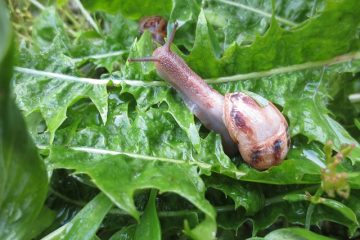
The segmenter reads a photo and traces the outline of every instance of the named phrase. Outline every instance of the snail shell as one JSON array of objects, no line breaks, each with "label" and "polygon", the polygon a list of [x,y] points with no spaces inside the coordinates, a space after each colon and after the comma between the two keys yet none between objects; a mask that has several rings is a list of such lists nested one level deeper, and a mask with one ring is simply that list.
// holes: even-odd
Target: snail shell
[{"label": "snail shell", "polygon": [[263,102],[261,104],[253,98],[246,94],[241,92],[229,93],[225,95],[224,106],[223,119],[233,141],[237,144],[241,155],[246,162],[253,167],[260,170],[266,169],[272,166],[280,164],[285,157],[289,149],[290,141],[288,130],[288,125],[286,120],[279,110],[270,102],[260,96],[256,95]]}]

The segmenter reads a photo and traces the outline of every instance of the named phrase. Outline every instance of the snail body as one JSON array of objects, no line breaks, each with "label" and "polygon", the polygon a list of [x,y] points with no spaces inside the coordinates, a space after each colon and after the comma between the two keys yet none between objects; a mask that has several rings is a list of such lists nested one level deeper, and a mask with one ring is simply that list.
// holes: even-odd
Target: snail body
[{"label": "snail body", "polygon": [[187,66],[183,59],[170,50],[170,45],[173,41],[177,25],[176,23],[174,29],[165,45],[157,48],[153,53],[152,57],[136,59],[130,59],[127,61],[154,61],[158,75],[170,83],[179,93],[189,108],[207,128],[221,134],[224,151],[229,155],[234,155],[238,150],[246,162],[255,168],[263,170],[280,163],[286,156],[289,146],[289,138],[287,132],[288,125],[285,118],[275,106],[270,102],[265,106],[261,106],[251,97],[244,93],[230,93],[225,95],[225,97],[213,89],[199,76]]},{"label": "snail body", "polygon": [[199,76],[188,67],[184,60],[170,50],[167,46],[163,46],[156,49],[153,54],[153,58],[160,60],[155,62],[156,69],[159,76],[170,83],[175,88],[194,115],[203,123],[205,127],[218,133],[222,136],[222,142],[226,153],[233,156],[237,151],[237,147],[232,140],[223,120],[224,96],[223,96],[213,89]]}]

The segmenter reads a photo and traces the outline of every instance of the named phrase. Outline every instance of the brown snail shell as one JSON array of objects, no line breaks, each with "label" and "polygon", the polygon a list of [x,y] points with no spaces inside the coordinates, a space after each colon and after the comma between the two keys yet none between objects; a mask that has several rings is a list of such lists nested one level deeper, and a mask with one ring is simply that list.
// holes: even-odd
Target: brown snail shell
[{"label": "brown snail shell", "polygon": [[225,124],[232,139],[238,146],[241,155],[246,162],[255,168],[262,170],[281,163],[286,156],[289,148],[290,140],[288,132],[288,125],[286,120],[279,110],[270,102],[257,95],[263,101],[264,105],[260,103],[250,96],[241,92],[229,93],[225,95],[224,109],[223,116]]}]

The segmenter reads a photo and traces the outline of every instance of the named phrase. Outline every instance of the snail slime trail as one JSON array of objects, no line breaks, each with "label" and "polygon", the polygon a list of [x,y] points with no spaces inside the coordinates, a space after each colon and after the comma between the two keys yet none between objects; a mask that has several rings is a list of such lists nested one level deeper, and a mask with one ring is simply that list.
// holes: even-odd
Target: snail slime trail
[{"label": "snail slime trail", "polygon": [[[173,41],[177,26],[176,22],[167,42],[162,46],[156,49],[151,57],[147,57],[136,59],[128,59],[129,62],[144,61],[153,61],[159,76],[170,83],[175,88],[189,108],[207,128],[220,134],[222,138],[222,142],[225,153],[231,156],[235,155],[239,151],[242,157],[248,164],[257,169],[262,170],[281,163],[286,156],[290,139],[287,132],[288,126],[286,120],[279,110],[270,102],[260,96],[253,93],[249,94],[243,93],[229,93],[224,96],[213,89],[199,76],[188,67],[184,60],[171,51],[170,46]],[[261,98],[263,105],[256,100]]]}]

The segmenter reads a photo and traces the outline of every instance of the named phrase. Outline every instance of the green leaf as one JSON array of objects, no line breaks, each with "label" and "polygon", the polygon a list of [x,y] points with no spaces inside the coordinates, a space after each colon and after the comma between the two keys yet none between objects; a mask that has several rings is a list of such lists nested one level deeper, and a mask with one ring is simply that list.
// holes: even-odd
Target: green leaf
[{"label": "green leaf", "polygon": [[281,28],[275,20],[271,22],[271,26],[264,36],[258,36],[250,46],[241,46],[234,44],[226,50],[221,60],[222,66],[227,74],[234,74],[243,72],[260,71],[269,69],[280,66],[286,66],[311,61],[315,61],[328,59],[334,56],[346,53],[350,51],[356,39],[356,29],[360,20],[358,12],[360,5],[359,1],[353,0],[348,1],[343,0],[339,1],[328,1],[323,11],[317,16],[305,22],[290,30],[285,30]]},{"label": "green leaf", "polygon": [[260,189],[254,186],[248,186],[244,184],[240,181],[236,181],[236,180],[215,175],[215,176],[210,178],[206,178],[205,182],[207,186],[222,191],[225,195],[230,197],[235,203],[234,210],[241,206],[245,208],[247,214],[253,214],[260,210],[264,205],[264,197]]},{"label": "green leaf", "polygon": [[[353,222],[355,225],[359,225],[356,215],[351,208],[350,208],[336,200],[325,198],[320,198],[316,203],[325,205],[339,212],[340,213],[349,220]],[[309,201],[308,197],[304,194],[288,194],[282,199],[293,202],[300,201]]]},{"label": "green leaf", "polygon": [[[54,79],[44,76],[41,80],[37,77],[25,80],[26,69],[23,73],[16,76],[17,82],[15,90],[17,94],[17,100],[21,109],[25,111],[25,115],[29,115],[35,112],[39,111],[47,123],[48,130],[51,134],[49,142],[52,143],[55,132],[66,119],[67,108],[72,105],[81,98],[90,98],[98,108],[101,113],[101,119],[105,124],[107,117],[107,94],[106,87],[99,79],[99,83],[94,85],[83,82],[74,81],[70,79],[66,81]],[[36,94],[39,98],[33,98]]]},{"label": "green leaf", "polygon": [[[289,101],[286,103],[284,111],[290,119],[290,123],[295,123],[293,124],[297,127],[292,129],[292,134],[298,133],[302,133],[306,135],[310,140],[316,140],[325,143],[330,139],[333,141],[335,146],[336,146],[336,150],[339,150],[342,144],[358,144],[342,126],[328,115],[328,110],[317,101],[317,102],[308,98],[309,99],[303,99],[302,103],[302,107],[307,110],[301,110],[298,108],[294,108],[294,101]],[[351,155],[351,159],[354,161],[360,161],[360,148],[355,148]],[[300,119],[305,119],[305,118],[309,120],[306,122],[298,120]]]},{"label": "green leaf", "polygon": [[113,206],[111,200],[107,197],[104,194],[100,193],[81,210],[70,222],[43,238],[44,240],[57,239],[88,239],[90,240],[96,238],[96,232],[106,214],[111,208]]},{"label": "green leaf", "polygon": [[[354,42],[357,37],[352,24],[356,25],[359,21],[356,11],[347,15],[348,4],[345,0],[329,3],[319,16],[304,23],[299,27],[293,30],[282,30],[275,22],[264,36],[258,38],[249,46],[239,46],[235,44],[225,51],[224,55],[220,60],[221,68],[227,72],[220,75],[236,74],[241,72],[260,71],[276,67],[302,63],[305,59],[309,62],[333,57],[337,54],[342,54],[355,48]],[[274,102],[284,107],[284,114],[290,118],[290,130],[292,135],[303,134],[311,140],[316,140],[325,143],[330,139],[334,141],[335,149],[339,150],[341,144],[352,143],[358,144],[342,127],[329,116],[329,112],[326,108],[327,101],[326,88],[334,76],[340,72],[358,72],[358,62],[354,62],[355,69],[346,64],[331,67],[327,67],[311,70],[299,71],[296,67],[287,73],[272,76],[245,82],[232,82],[237,76],[229,77],[229,83],[214,86],[222,93],[240,91],[244,89],[257,93]],[[340,32],[344,31],[341,39],[337,38],[330,29],[326,34],[315,35],[320,24],[328,25],[329,21],[333,21],[332,26],[337,26],[336,30]],[[219,60],[209,57],[201,59],[201,65],[191,66],[198,72],[208,72],[207,66],[216,65]],[[344,28],[339,26],[336,17],[343,18],[350,22]],[[356,148],[351,157],[354,162],[360,159],[360,148]],[[318,46],[316,51],[308,52],[308,49],[300,50],[310,43]],[[212,49],[198,45],[193,51],[204,51],[208,54]],[[204,33],[197,35],[199,42],[208,40],[209,34]],[[324,52],[324,56],[320,58],[302,55],[315,53]],[[298,45],[300,45],[295,51],[289,50]],[[356,5],[358,1],[351,1],[348,3]],[[326,16],[334,14],[331,18],[325,20]],[[323,41],[332,46],[329,52],[330,46],[322,44]],[[206,25],[199,19],[199,24]],[[264,66],[265,61],[270,66]],[[313,68],[310,63],[308,68]],[[344,12],[338,10],[343,8]]]},{"label": "green leaf", "polygon": [[161,238],[161,230],[159,220],[158,218],[155,204],[157,191],[155,190],[151,190],[150,196],[147,205],[143,214],[141,217],[139,225],[136,228],[134,239],[137,240],[145,239],[149,239],[160,240]]},{"label": "green leaf", "polygon": [[207,216],[203,222],[202,222],[193,229],[190,229],[186,221],[185,223],[185,227],[184,231],[187,236],[191,237],[191,239],[196,240],[205,240],[209,239],[210,240],[215,239],[216,231],[216,223],[214,220]]},{"label": "green leaf", "polygon": [[[168,191],[175,192],[183,196],[208,215],[213,217],[214,213],[210,204],[203,198],[204,186],[196,171],[196,167],[188,166],[185,164],[173,164],[170,160],[162,159],[158,160],[148,156],[134,155],[126,153],[107,151],[101,151],[86,149],[71,150],[66,148],[54,147],[51,152],[50,159],[51,163],[57,168],[66,168],[75,169],[80,173],[85,173],[89,175],[97,186],[113,200],[116,204],[134,217],[138,219],[139,215],[134,205],[132,197],[136,189],[147,188],[158,188],[162,191]],[[120,193],[117,186],[122,186],[122,190]],[[118,176],[114,180],[113,176]],[[195,181],[197,185],[193,185]]]},{"label": "green leaf", "polygon": [[200,137],[197,129],[194,122],[194,118],[191,112],[190,112],[179,98],[179,96],[175,96],[169,91],[165,100],[168,105],[169,109],[168,111],[173,117],[177,123],[186,133],[193,146],[198,153],[200,151],[201,143]]},{"label": "green leaf", "polygon": [[359,192],[356,190],[352,190],[351,194],[347,200],[343,202],[347,207],[348,207],[355,213],[356,217],[356,219],[359,219],[360,217],[360,212],[359,203],[360,205],[359,196]]},{"label": "green leaf", "polygon": [[355,126],[360,130],[360,120],[356,119],[354,119]]},{"label": "green leaf", "polygon": [[343,204],[335,200],[330,199],[326,198],[322,198],[321,203],[339,212],[347,218],[353,222],[357,225],[359,225],[355,214],[350,208]]},{"label": "green leaf", "polygon": [[121,14],[130,18],[137,19],[141,17],[155,15],[168,16],[172,6],[172,0],[161,0],[156,2],[147,0],[143,1],[138,0],[132,1],[134,0],[127,0],[123,1],[117,0],[113,0],[105,2],[101,1],[93,0],[83,1],[83,3],[87,9],[94,10],[101,10],[106,11],[112,13],[121,12]]},{"label": "green leaf", "polygon": [[132,225],[128,227],[125,227],[120,230],[114,234],[113,234],[109,240],[133,240],[134,238],[135,233],[136,229],[136,225]]},{"label": "green leaf", "polygon": [[204,77],[212,77],[220,75],[220,65],[218,60],[216,57],[215,53],[219,51],[219,43],[215,40],[213,36],[210,35],[211,32],[209,27],[203,10],[199,13],[196,30],[196,35],[194,45],[190,55],[185,58],[187,62],[200,76]]},{"label": "green leaf", "polygon": [[[76,64],[75,60],[69,57],[70,53],[70,43],[63,30],[63,23],[59,18],[54,8],[46,8],[36,19],[35,23],[38,29],[33,32],[33,37],[40,47],[32,49],[23,49],[20,56],[20,61],[23,68],[16,68],[17,73],[15,76],[15,90],[17,103],[26,116],[39,111],[46,122],[50,136],[49,142],[52,143],[55,132],[65,120],[67,108],[82,98],[90,98],[98,108],[101,115],[101,119],[105,123],[107,119],[107,96],[108,98],[106,87],[100,80],[93,84],[89,84],[88,79],[69,78],[65,80],[60,79],[48,72],[67,73],[78,75],[79,73],[75,68]],[[35,68],[38,76],[32,76],[34,71],[27,68]],[[46,40],[38,40],[45,38],[48,40],[48,45],[42,42]]]},{"label": "green leaf", "polygon": [[351,188],[356,189],[360,189],[360,172],[352,172],[348,173],[348,181],[351,187]]},{"label": "green leaf", "polygon": [[[339,150],[342,143],[352,143],[359,146],[356,140],[359,136],[353,120],[358,118],[358,108],[348,101],[348,95],[360,91],[357,87],[360,59],[358,38],[359,4],[356,0],[324,1],[276,1],[272,11],[270,1],[237,1],[234,6],[227,1],[176,0],[165,2],[111,1],[106,3],[94,0],[83,2],[93,12],[92,16],[101,26],[101,34],[95,34],[74,26],[71,17],[86,23],[83,16],[67,5],[60,9],[33,10],[13,17],[14,25],[19,27],[19,17],[40,15],[32,21],[27,21],[34,31],[32,41],[22,40],[18,72],[14,86],[18,102],[26,115],[29,130],[44,155],[52,151],[46,166],[55,173],[63,172],[64,176],[53,175],[52,181],[63,182],[61,192],[64,196],[51,194],[48,202],[60,215],[47,233],[78,211],[78,205],[72,209],[69,202],[87,201],[99,189],[121,209],[112,211],[103,222],[98,236],[109,238],[115,232],[113,238],[132,239],[136,228],[135,219],[148,203],[146,188],[160,189],[156,204],[163,239],[186,238],[213,239],[217,228],[219,239],[249,238],[252,224],[252,235],[265,235],[277,228],[304,225],[309,202],[303,199],[304,190],[312,193],[319,186],[321,170],[324,166],[323,144],[329,140],[334,142],[334,150]],[[176,19],[180,24],[172,49],[184,59],[201,76],[214,78],[206,80],[219,92],[251,91],[271,101],[279,107],[288,119],[292,143],[287,159],[280,165],[261,172],[249,167],[239,156],[230,158],[224,154],[219,135],[205,130],[174,91],[158,77],[153,63],[127,63],[125,58],[150,56],[156,46],[148,32],[138,37],[138,23],[132,20],[149,14],[160,15],[169,20],[168,33]],[[316,204],[310,226],[340,239],[348,238],[358,229],[356,195],[340,203]],[[339,164],[341,171],[348,173],[352,194],[356,193],[360,152],[357,146],[350,158]],[[337,225],[333,228],[336,233],[327,231],[326,226],[332,222],[345,226],[349,231]],[[65,185],[66,178],[71,178],[76,184]],[[116,16],[100,10],[119,12]],[[43,114],[46,110],[56,124]],[[74,169],[74,173],[69,175],[69,171],[56,168]],[[90,92],[82,92],[89,84]],[[341,92],[345,85],[349,91]],[[53,146],[48,146],[53,137]],[[53,103],[45,108],[46,102]],[[314,184],[307,187],[302,184]]]},{"label": "green leaf", "polygon": [[[253,227],[252,234],[254,236],[260,231],[268,229],[272,226],[277,226],[276,224],[282,219],[297,225],[304,225],[308,206],[308,202],[302,201],[298,201],[289,203],[282,201],[283,196],[279,196],[275,195],[274,197],[270,198],[266,201],[265,207],[255,214],[250,216],[244,216],[243,212],[237,210],[236,212],[231,211],[219,213],[218,216],[218,224],[226,229],[238,229],[246,222],[251,223]],[[311,219],[311,225],[321,226],[325,222],[333,222],[341,224],[348,227],[350,235],[354,234],[359,225],[338,211],[321,204],[317,204]],[[277,191],[273,187],[270,191]]]},{"label": "green leaf", "polygon": [[46,49],[50,47],[53,43],[53,39],[57,36],[63,41],[69,41],[65,33],[65,27],[61,19],[56,13],[55,7],[50,7],[43,10],[39,16],[35,19],[34,26],[32,33],[32,36],[35,44],[38,49]]},{"label": "green leaf", "polygon": [[268,28],[274,11],[276,19],[283,28],[290,29],[311,17],[322,7],[324,1],[318,1],[314,2],[308,1],[276,1],[274,9],[272,6],[272,1],[253,1],[249,2],[245,1],[229,1],[219,0],[215,1],[207,2],[208,5],[205,10],[206,16],[210,23],[218,28],[217,31],[218,38],[224,42],[224,48],[226,48],[234,42],[248,44],[254,40],[258,35],[262,35]]},{"label": "green leaf", "polygon": [[[63,39],[64,33],[56,30],[58,25],[53,26],[54,35],[47,37],[52,40],[45,48],[42,44],[42,49],[37,49],[30,51],[24,51],[21,57],[22,66],[34,68],[40,71],[36,71],[41,77],[28,77],[33,71],[27,68],[16,68],[18,74],[15,75],[15,91],[17,98],[17,103],[26,116],[39,111],[46,122],[50,136],[49,142],[52,143],[55,132],[65,120],[67,108],[82,98],[90,98],[95,104],[101,113],[101,118],[105,124],[107,117],[107,96],[106,86],[99,81],[94,84],[89,84],[87,79],[78,80],[77,78],[70,78],[66,80],[56,79],[56,77],[45,71],[51,71],[63,73],[74,73],[75,62],[67,56],[68,52],[68,43]],[[38,22],[56,22],[60,21],[53,8],[45,10],[37,19]],[[39,35],[34,33],[34,38]]]},{"label": "green leaf", "polygon": [[30,238],[34,238],[38,236],[47,228],[52,224],[56,216],[54,212],[48,208],[47,207],[43,207],[36,219],[31,223],[31,227],[28,227],[31,229],[31,233],[27,236]]},{"label": "green leaf", "polygon": [[263,239],[266,240],[304,240],[302,239],[311,240],[330,240],[333,238],[329,238],[315,233],[305,229],[301,228],[282,228],[284,229],[280,229],[273,231],[265,236]]},{"label": "green leaf", "polygon": [[[155,74],[155,70],[154,63],[150,62],[128,62],[124,71],[123,72],[124,78],[129,79],[139,79],[150,80],[154,78]],[[152,53],[154,49],[154,44],[151,35],[150,31],[146,31],[137,42],[136,40],[130,49],[129,58],[135,58],[133,59],[139,58],[148,57],[152,56]]]},{"label": "green leaf", "polygon": [[0,64],[2,72],[4,72],[4,76],[1,78],[0,85],[2,91],[0,96],[2,101],[5,101],[5,97],[7,97],[9,89],[12,72],[11,70],[13,62],[13,45],[12,40],[13,42],[13,37],[10,23],[8,18],[9,18],[7,10],[4,3],[0,2],[1,6],[0,19],[1,28],[0,29],[0,43],[1,41],[0,50]]},{"label": "green leaf", "polygon": [[[175,164],[169,159],[158,159],[150,156],[110,151],[99,151],[95,149],[85,148],[78,148],[74,150],[59,147],[55,147],[51,149],[51,154],[49,159],[56,168],[65,168],[74,169],[79,173],[85,173],[89,175],[97,186],[120,208],[124,210],[135,218],[139,219],[139,214],[134,205],[133,197],[135,190],[147,188],[156,188],[163,192],[168,191],[177,193],[187,199],[211,218],[214,219],[214,212],[212,206],[204,199],[204,185],[199,176],[196,167],[185,164]],[[118,190],[121,185],[121,191]]]},{"label": "green leaf", "polygon": [[47,191],[47,176],[44,164],[41,160],[33,143],[27,132],[26,126],[21,114],[14,102],[10,90],[10,82],[12,74],[14,48],[11,28],[8,19],[7,9],[4,2],[0,0],[0,70],[1,74],[0,85],[0,169],[0,239],[22,239],[27,237],[32,231],[32,223],[39,215],[44,203]]}]

